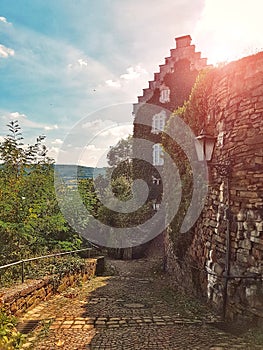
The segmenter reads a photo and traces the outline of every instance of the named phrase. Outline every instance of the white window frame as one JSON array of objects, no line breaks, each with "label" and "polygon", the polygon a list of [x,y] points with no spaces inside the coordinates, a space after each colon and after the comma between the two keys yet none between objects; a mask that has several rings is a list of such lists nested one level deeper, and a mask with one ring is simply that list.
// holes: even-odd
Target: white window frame
[{"label": "white window frame", "polygon": [[158,210],[160,209],[160,203],[153,203],[152,205],[153,209],[157,211]]},{"label": "white window frame", "polygon": [[160,89],[160,95],[159,99],[160,103],[166,103],[170,102],[170,89],[168,87],[164,86],[164,87]]},{"label": "white window frame", "polygon": [[155,178],[153,175],[152,178],[152,183],[158,185],[162,184],[161,183],[161,179],[159,178]]},{"label": "white window frame", "polygon": [[162,147],[160,143],[158,143],[153,145],[153,165],[157,166],[161,166],[164,165],[164,153]]},{"label": "white window frame", "polygon": [[160,113],[154,115],[152,119],[152,133],[157,134],[163,131],[164,131],[165,123],[166,119],[166,115],[165,111],[161,111]]}]

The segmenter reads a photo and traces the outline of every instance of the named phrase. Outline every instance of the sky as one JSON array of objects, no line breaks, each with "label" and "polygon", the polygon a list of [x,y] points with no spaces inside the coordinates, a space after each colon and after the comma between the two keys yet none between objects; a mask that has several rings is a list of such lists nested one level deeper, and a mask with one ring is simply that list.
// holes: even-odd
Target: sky
[{"label": "sky", "polygon": [[18,120],[23,132],[25,143],[32,143],[38,135],[46,135],[46,144],[49,150],[49,155],[61,163],[77,163],[92,166],[103,164],[107,150],[121,138],[132,132],[132,103],[137,102],[137,96],[142,94],[142,89],[148,87],[148,81],[153,79],[154,72],[158,72],[159,65],[164,63],[164,58],[170,55],[170,49],[175,48],[175,37],[190,34],[197,51],[202,51],[202,57],[208,57],[208,63],[216,64],[223,61],[231,61],[263,50],[262,18],[263,0],[74,0],[1,0],[0,5],[0,142],[7,133],[6,124],[12,120]]}]

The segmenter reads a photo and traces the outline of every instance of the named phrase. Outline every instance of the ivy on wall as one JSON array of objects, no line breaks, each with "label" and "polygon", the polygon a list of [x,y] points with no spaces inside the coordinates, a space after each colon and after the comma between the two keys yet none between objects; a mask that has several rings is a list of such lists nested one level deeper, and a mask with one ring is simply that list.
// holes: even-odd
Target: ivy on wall
[{"label": "ivy on wall", "polygon": [[[171,223],[168,230],[173,243],[174,252],[178,259],[182,261],[192,241],[193,236],[191,230],[185,233],[180,233],[180,229],[192,199],[193,184],[192,169],[187,157],[180,145],[176,143],[177,142],[167,135],[167,131],[173,136],[176,127],[175,116],[180,117],[191,129],[197,136],[206,126],[206,131],[208,132],[207,128],[211,128],[213,120],[209,120],[208,125],[205,125],[209,108],[210,99],[208,97],[211,93],[213,82],[216,75],[216,69],[208,68],[200,72],[192,89],[189,99],[180,107],[173,112],[166,126],[166,130],[163,134],[162,142],[164,149],[171,157],[176,164],[180,173],[181,185],[177,185],[179,191],[179,186],[181,186],[182,192],[182,199],[177,214]],[[164,186],[170,186],[171,171],[166,163],[164,174],[165,179]],[[190,142],[186,134],[185,143]],[[168,203],[173,202],[168,199]]]}]

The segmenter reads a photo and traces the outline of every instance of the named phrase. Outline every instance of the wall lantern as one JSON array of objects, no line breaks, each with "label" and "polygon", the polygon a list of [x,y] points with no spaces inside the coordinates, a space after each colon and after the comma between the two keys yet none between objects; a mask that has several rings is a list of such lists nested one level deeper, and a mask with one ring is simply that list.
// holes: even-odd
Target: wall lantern
[{"label": "wall lantern", "polygon": [[216,142],[216,138],[206,133],[202,130],[200,135],[195,138],[195,147],[197,155],[198,161],[209,162],[210,165],[214,166],[220,175],[220,176],[224,176],[224,180],[226,189],[226,198],[224,206],[226,226],[226,250],[225,261],[224,284],[222,294],[223,299],[222,312],[223,320],[226,316],[227,301],[228,293],[227,295],[228,281],[232,277],[230,273],[231,245],[230,225],[231,219],[231,212],[229,206],[229,176],[231,169],[231,163],[230,159],[223,161],[215,163],[210,162],[212,158],[214,149]]},{"label": "wall lantern", "polygon": [[199,161],[210,161],[212,158],[215,145],[216,139],[215,137],[208,134],[204,133],[204,131],[202,130],[200,135],[195,138],[195,147],[197,155]]}]

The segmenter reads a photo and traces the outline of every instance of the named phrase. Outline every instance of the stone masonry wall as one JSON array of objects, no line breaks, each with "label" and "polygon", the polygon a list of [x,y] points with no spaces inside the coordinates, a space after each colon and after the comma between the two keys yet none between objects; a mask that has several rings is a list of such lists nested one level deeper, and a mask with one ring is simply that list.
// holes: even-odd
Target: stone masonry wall
[{"label": "stone masonry wall", "polygon": [[86,267],[82,271],[67,275],[58,280],[55,276],[47,276],[40,280],[36,280],[25,283],[6,290],[0,295],[0,307],[2,307],[16,316],[19,316],[27,310],[35,306],[42,301],[49,299],[53,294],[61,292],[70,286],[74,285],[78,281],[86,281],[95,276],[95,273],[101,273],[103,269],[104,261],[103,257],[86,259]]},{"label": "stone masonry wall", "polygon": [[[240,277],[229,279],[227,290],[227,306],[226,313],[227,317],[233,320],[245,318],[263,320],[263,185],[263,52],[256,55],[250,56],[217,69],[211,93],[208,97],[209,109],[206,118],[206,125],[212,127],[217,137],[217,143],[213,157],[212,163],[222,163],[230,161],[229,173],[226,177],[213,165],[209,166],[210,178],[210,188],[205,207],[198,221],[193,229],[193,241],[187,252],[185,261],[179,263],[173,251],[173,246],[168,232],[165,240],[167,260],[167,270],[173,274],[175,280],[184,287],[204,296],[218,309],[222,310],[226,264],[226,250],[227,218],[229,218],[230,244],[230,275]],[[224,210],[228,204],[230,209],[230,215]]]}]

